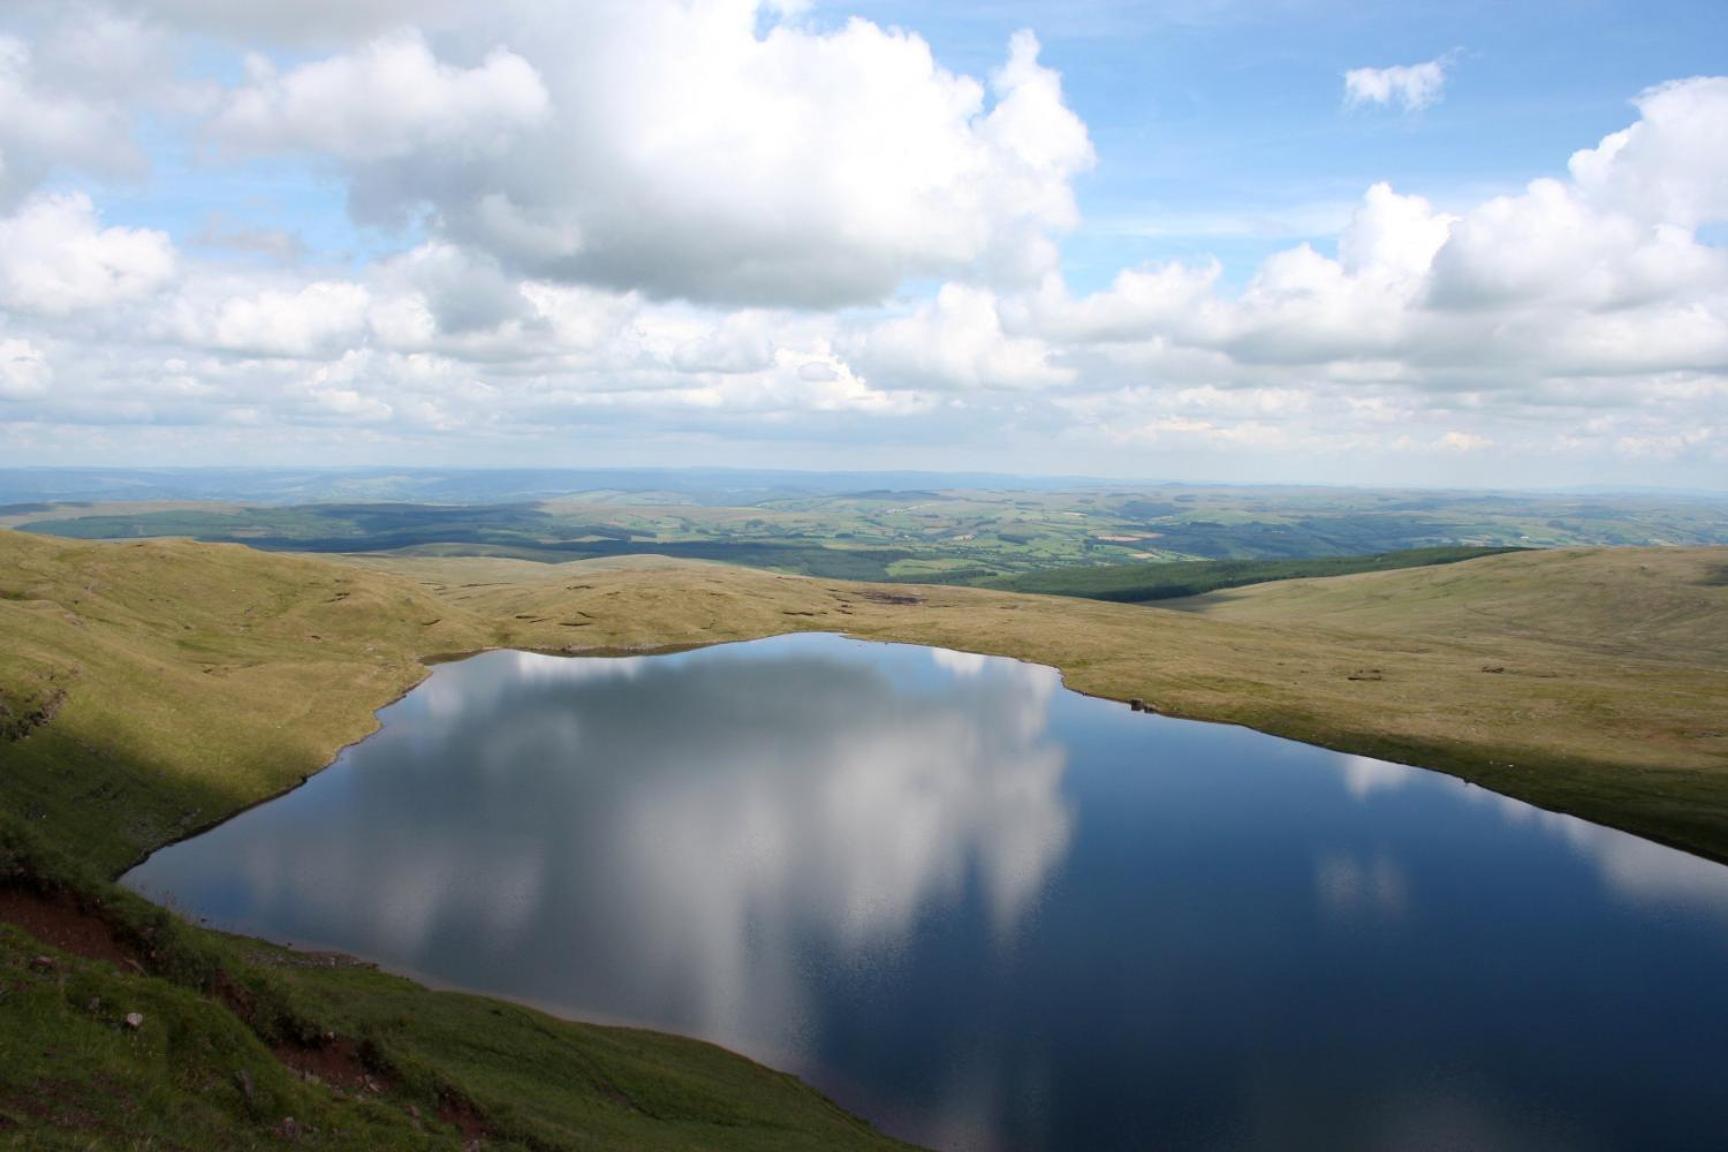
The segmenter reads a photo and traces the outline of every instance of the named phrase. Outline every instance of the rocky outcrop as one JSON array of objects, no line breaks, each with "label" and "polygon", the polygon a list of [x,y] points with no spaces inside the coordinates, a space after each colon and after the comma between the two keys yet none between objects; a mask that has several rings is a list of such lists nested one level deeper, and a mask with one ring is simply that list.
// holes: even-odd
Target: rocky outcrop
[{"label": "rocky outcrop", "polygon": [[64,688],[55,688],[34,699],[18,700],[0,694],[0,743],[22,740],[35,730],[50,722],[63,706],[68,696]]}]

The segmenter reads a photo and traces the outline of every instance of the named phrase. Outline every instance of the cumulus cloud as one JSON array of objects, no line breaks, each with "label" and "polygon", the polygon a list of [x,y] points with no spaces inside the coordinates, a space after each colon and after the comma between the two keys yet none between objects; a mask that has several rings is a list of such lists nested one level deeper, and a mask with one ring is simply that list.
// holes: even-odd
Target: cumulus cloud
[{"label": "cumulus cloud", "polygon": [[309,149],[346,162],[353,207],[363,220],[396,221],[426,206],[441,237],[488,252],[519,274],[713,302],[819,306],[880,300],[907,277],[986,268],[994,277],[1023,278],[1047,271],[1056,257],[1050,237],[1077,222],[1071,179],[1094,161],[1090,141],[1029,32],[1013,37],[1006,62],[984,83],[941,67],[921,37],[856,19],[828,32],[780,22],[757,34],[768,14],[751,3],[650,1],[631,5],[568,6],[502,5],[483,64],[467,68],[433,57],[425,40],[403,34],[280,73],[263,61],[214,122],[218,137],[247,147]]},{"label": "cumulus cloud", "polygon": [[78,74],[76,70],[44,68],[35,48],[14,36],[0,35],[0,207],[12,203],[38,186],[52,171],[67,168],[112,176],[139,173],[145,160],[131,137],[131,117],[119,103],[67,86]]},{"label": "cumulus cloud", "polygon": [[158,290],[173,277],[177,258],[167,234],[149,229],[102,227],[91,199],[82,193],[37,196],[23,205],[16,214],[0,219],[0,309],[58,317],[138,299]]},{"label": "cumulus cloud", "polygon": [[45,394],[51,370],[42,350],[27,340],[15,339],[0,340],[0,400],[29,398]]},{"label": "cumulus cloud", "polygon": [[[72,95],[85,101],[153,102],[179,94],[173,78],[174,48],[166,29],[154,22],[85,1],[53,6],[54,19],[45,25],[32,55],[35,75],[54,89],[60,102]],[[116,103],[106,110],[121,110]]]},{"label": "cumulus cloud", "polygon": [[[1573,157],[1569,179],[1540,178],[1521,191],[1452,213],[1382,183],[1369,188],[1334,245],[1300,245],[1269,256],[1238,291],[1225,291],[1215,262],[1163,262],[1124,271],[1105,289],[1074,298],[1057,277],[1003,309],[1021,333],[1050,341],[1052,363],[1075,371],[1087,386],[1058,403],[1074,420],[1106,426],[1117,443],[1298,446],[1310,453],[1370,451],[1440,459],[1482,453],[1557,458],[1591,453],[1721,465],[1728,412],[1728,255],[1698,231],[1728,217],[1717,172],[1727,111],[1724,81],[1709,78],[1664,85],[1639,97],[1637,123]],[[1254,402],[1288,393],[1305,398],[1300,406],[1255,410]]]},{"label": "cumulus cloud", "polygon": [[1728,106],[1722,81],[1700,79],[1652,91],[1637,102],[1648,118],[1572,159],[1573,180],[1537,179],[1519,194],[1496,197],[1455,216],[1382,183],[1369,189],[1337,242],[1335,256],[1305,244],[1272,255],[1233,299],[1214,290],[1215,270],[1168,263],[1125,272],[1106,290],[1074,301],[1046,288],[1043,312],[1054,329],[1079,339],[1161,340],[1224,352],[1237,364],[1329,365],[1369,361],[1398,363],[1401,377],[1455,390],[1462,371],[1509,386],[1580,373],[1621,374],[1728,370],[1728,255],[1697,237],[1698,225],[1728,217],[1728,205],[1710,182]]},{"label": "cumulus cloud", "polygon": [[1004,330],[994,294],[984,289],[952,283],[943,286],[933,302],[920,306],[910,315],[885,321],[857,334],[850,342],[850,351],[871,378],[888,387],[924,386],[974,388],[1023,388],[1062,383],[1072,379],[1072,372],[1052,365],[1048,348],[1037,338],[1009,336]]},{"label": "cumulus cloud", "polygon": [[1594,203],[1626,212],[1638,219],[1662,221],[1678,228],[1692,228],[1701,223],[1728,219],[1728,77],[1701,77],[1667,83],[1644,91],[1635,102],[1641,116],[1635,124],[1604,139],[1597,147],[1576,152],[1568,167],[1578,189]]},{"label": "cumulus cloud", "polygon": [[1498,307],[1538,301],[1571,301],[1582,307],[1620,308],[1672,298],[1720,282],[1725,267],[1721,251],[1700,243],[1690,229],[1660,220],[1642,219],[1603,207],[1577,186],[1546,179],[1535,181],[1520,195],[1494,198],[1466,215],[1453,230],[1433,269],[1432,301],[1447,308]]},{"label": "cumulus cloud", "polygon": [[1236,364],[1315,364],[1396,354],[1409,333],[1413,312],[1426,296],[1428,272],[1438,250],[1445,245],[1453,221],[1420,197],[1400,195],[1383,183],[1369,188],[1339,239],[1335,258],[1306,244],[1279,252],[1265,260],[1236,298],[1218,292],[1219,266],[1169,263],[1123,271],[1105,291],[1070,300],[1058,285],[1045,285],[1036,311],[1050,328],[1072,340],[1181,346],[1224,353]]},{"label": "cumulus cloud", "polygon": [[1349,107],[1359,107],[1364,105],[1397,106],[1408,112],[1420,111],[1441,100],[1452,57],[1447,55],[1420,63],[1379,68],[1363,67],[1349,70],[1344,74],[1345,104]]},{"label": "cumulus cloud", "polygon": [[264,291],[252,296],[231,296],[222,303],[205,330],[188,332],[190,337],[217,348],[261,355],[276,355],[306,358],[325,353],[340,353],[350,346],[364,329],[370,296],[361,285],[319,280],[293,293]]},{"label": "cumulus cloud", "polygon": [[[1242,269],[1199,254],[1122,269],[1082,292],[1065,279],[1058,246],[1079,220],[1074,186],[1094,160],[1091,141],[1030,32],[1012,36],[998,65],[969,75],[945,65],[916,33],[743,0],[651,0],[625,5],[322,3],[115,2],[83,12],[89,36],[45,5],[34,36],[0,36],[0,373],[10,445],[29,428],[162,425],[362,432],[376,443],[461,436],[677,445],[758,440],[866,450],[975,444],[982,455],[1030,447],[1072,466],[1169,473],[1190,450],[1255,461],[1395,457],[1468,472],[1471,460],[1550,457],[1660,461],[1704,475],[1728,460],[1728,260],[1715,227],[1728,217],[1728,78],[1684,78],[1637,95],[1631,122],[1524,187],[1471,205],[1380,182],[1287,234],[1314,237]],[[180,238],[100,219],[101,180],[140,173],[132,107],[162,107],[168,40],[188,29],[217,34],[240,79],[176,106],[188,119],[160,126],[206,148],[211,180],[285,170],[337,181],[361,229],[355,251],[335,252],[310,224],[301,240],[248,218],[237,202]],[[1451,57],[1349,75],[1348,100],[1411,110],[1439,98]]]},{"label": "cumulus cloud", "polygon": [[232,147],[260,150],[299,149],[354,161],[375,162],[426,151],[492,154],[506,146],[509,134],[543,119],[548,111],[548,92],[533,67],[509,50],[495,48],[474,68],[459,68],[437,61],[419,33],[405,32],[375,41],[358,53],[309,63],[282,74],[265,56],[248,57],[249,84],[232,94],[212,125],[217,137]]},{"label": "cumulus cloud", "polygon": [[117,0],[117,6],[132,16],[154,19],[193,31],[231,37],[245,44],[261,39],[298,44],[326,42],[390,30],[411,22],[424,26],[438,26],[459,16],[465,0],[294,0],[293,4],[272,0]]},{"label": "cumulus cloud", "polygon": [[399,296],[411,295],[437,331],[457,336],[494,329],[532,314],[533,308],[520,283],[505,274],[494,259],[441,242],[429,242],[380,264],[376,278]]},{"label": "cumulus cloud", "polygon": [[1038,329],[1060,339],[1083,342],[1136,342],[1177,331],[1194,340],[1220,323],[1215,288],[1224,269],[1215,259],[1199,265],[1167,262],[1119,271],[1108,289],[1074,301],[1059,277],[1047,277],[1034,296],[1020,303]]}]

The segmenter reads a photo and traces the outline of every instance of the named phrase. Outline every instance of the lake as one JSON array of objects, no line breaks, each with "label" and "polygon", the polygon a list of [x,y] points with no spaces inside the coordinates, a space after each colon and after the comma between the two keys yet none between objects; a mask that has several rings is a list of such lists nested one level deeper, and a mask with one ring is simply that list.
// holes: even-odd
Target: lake
[{"label": "lake", "polygon": [[1055,670],[996,658],[808,633],[668,655],[569,659],[501,650],[443,666],[381,715],[382,728],[304,786],[152,857],[126,877],[130,886],[226,929],[359,955],[439,984],[507,995],[570,1017],[641,1024],[709,1039],[801,1076],[895,1135],[948,1150],[1297,1149],[1721,1149],[1721,1089],[1728,1080],[1728,868],[1618,832],[1534,808],[1442,775],[1284,741],[1245,729],[1151,716],[1064,690]]}]

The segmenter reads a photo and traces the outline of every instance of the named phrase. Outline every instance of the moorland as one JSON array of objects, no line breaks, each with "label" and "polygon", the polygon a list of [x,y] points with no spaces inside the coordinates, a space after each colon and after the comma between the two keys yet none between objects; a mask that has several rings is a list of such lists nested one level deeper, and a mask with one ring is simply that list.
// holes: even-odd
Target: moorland
[{"label": "moorland", "polygon": [[[591,655],[705,644],[799,630],[831,631],[1016,657],[1060,667],[1070,688],[1178,715],[1247,725],[1298,740],[1447,771],[1506,794],[1728,861],[1728,548],[1536,548],[1527,517],[1486,537],[1446,529],[1396,542],[1445,551],[1401,559],[1333,561],[1323,577],[1302,563],[1371,552],[1347,536],[1323,554],[1233,554],[1179,563],[1082,547],[1109,527],[1044,502],[1081,496],[1014,494],[1037,505],[1038,524],[1086,523],[1075,547],[1095,563],[1025,579],[1063,597],[988,587],[805,575],[801,563],[747,567],[645,550],[556,563],[495,554],[453,555],[429,543],[331,549],[322,557],[179,539],[77,541],[77,511],[113,518],[232,514],[213,508],[41,508],[12,514],[34,531],[0,531],[0,923],[0,1146],[270,1147],[286,1132],[310,1147],[461,1147],[480,1136],[497,1148],[884,1148],[893,1144],[792,1079],[696,1041],[555,1020],[525,1008],[421,987],[344,958],[311,956],[193,926],[113,885],[112,879],[146,853],[295,785],[375,726],[374,712],[421,679],[428,661],[497,646]],[[1012,582],[1049,563],[966,562],[981,580]],[[676,503],[674,516],[741,515],[740,507]],[[618,519],[644,506],[586,499]],[[348,512],[280,508],[323,523]],[[918,503],[901,492],[873,516]],[[855,542],[833,538],[812,546],[843,553]],[[454,551],[516,550],[465,541]],[[876,498],[813,495],[858,506]]]}]

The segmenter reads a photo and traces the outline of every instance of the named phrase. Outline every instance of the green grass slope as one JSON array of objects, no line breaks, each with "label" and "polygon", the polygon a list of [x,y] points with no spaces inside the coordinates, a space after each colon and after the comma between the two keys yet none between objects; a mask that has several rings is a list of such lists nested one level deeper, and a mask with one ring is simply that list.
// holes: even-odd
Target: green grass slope
[{"label": "green grass slope", "polygon": [[26,820],[52,842],[74,849],[106,872],[116,872],[151,849],[293,785],[327,760],[333,749],[370,732],[372,710],[424,675],[416,656],[429,644],[459,648],[483,642],[467,622],[445,621],[446,607],[412,585],[299,558],[266,556],[238,546],[159,542],[97,546],[0,532],[0,726],[16,737],[1,746],[0,808]]},{"label": "green grass slope", "polygon": [[1051,569],[987,581],[984,586],[1019,592],[1069,596],[1119,602],[1141,602],[1190,597],[1221,589],[1282,580],[1335,576],[1447,564],[1504,552],[1511,549],[1472,547],[1435,547],[1359,556],[1345,556],[1279,560],[1227,560],[1110,565]]},{"label": "green grass slope", "polygon": [[486,998],[432,991],[346,958],[300,953],[192,927],[135,897],[81,873],[16,829],[0,831],[0,1149],[258,1149],[283,1147],[366,1150],[573,1149],[886,1152],[900,1148],[796,1080],[708,1044],[646,1031],[577,1024]]}]

